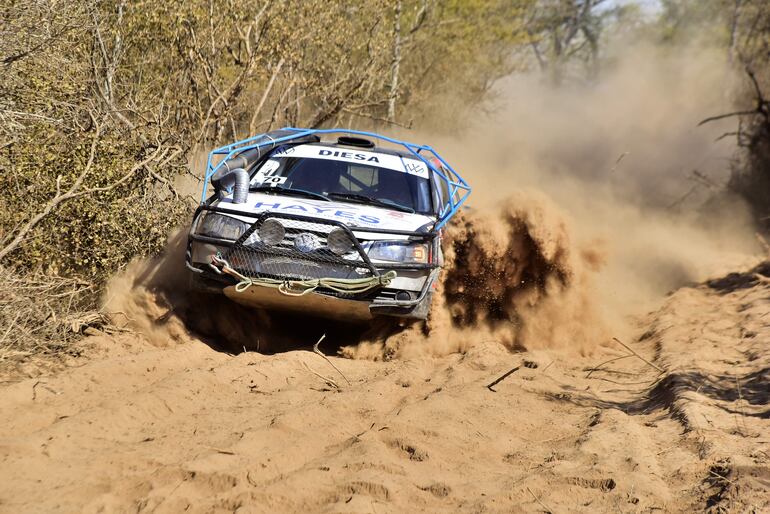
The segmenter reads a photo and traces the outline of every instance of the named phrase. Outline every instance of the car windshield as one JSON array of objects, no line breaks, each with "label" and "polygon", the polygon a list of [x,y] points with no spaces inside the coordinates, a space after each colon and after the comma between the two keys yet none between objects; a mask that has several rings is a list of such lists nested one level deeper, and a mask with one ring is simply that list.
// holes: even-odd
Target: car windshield
[{"label": "car windshield", "polygon": [[432,214],[432,209],[427,167],[419,160],[383,153],[318,145],[302,145],[295,147],[279,148],[260,166],[253,172],[249,188],[263,190],[276,187],[276,192],[301,191],[322,195],[332,200],[370,204],[374,206],[424,214]]}]

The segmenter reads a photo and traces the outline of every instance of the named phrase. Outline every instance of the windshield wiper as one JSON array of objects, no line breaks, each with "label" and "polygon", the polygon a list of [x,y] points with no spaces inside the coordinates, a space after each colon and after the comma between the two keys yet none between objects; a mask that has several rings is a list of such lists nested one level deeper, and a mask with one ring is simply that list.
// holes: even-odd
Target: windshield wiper
[{"label": "windshield wiper", "polygon": [[303,196],[315,199],[319,199],[327,202],[331,200],[322,194],[300,189],[265,186],[256,187],[250,188],[250,191],[270,193],[268,192],[299,196]]},{"label": "windshield wiper", "polygon": [[328,196],[336,198],[341,198],[361,203],[374,205],[397,210],[402,212],[415,213],[415,210],[407,206],[402,205],[387,199],[378,199],[355,193],[351,193],[329,192]]}]

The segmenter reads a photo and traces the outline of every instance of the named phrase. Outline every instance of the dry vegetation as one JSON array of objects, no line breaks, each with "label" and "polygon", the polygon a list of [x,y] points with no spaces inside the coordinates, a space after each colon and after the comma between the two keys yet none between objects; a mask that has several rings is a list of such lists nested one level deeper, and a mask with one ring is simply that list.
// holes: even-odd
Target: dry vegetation
[{"label": "dry vegetation", "polygon": [[664,15],[669,22],[664,24],[663,37],[668,43],[678,43],[688,38],[708,44],[717,44],[725,49],[730,64],[743,73],[744,81],[735,95],[736,111],[728,113],[717,113],[701,123],[706,123],[727,118],[735,118],[735,129],[725,133],[723,137],[735,137],[741,150],[735,157],[732,175],[726,190],[736,193],[748,202],[760,229],[765,233],[770,230],[770,65],[770,13],[764,0],[711,0],[700,2],[690,0],[680,1],[666,0]]},{"label": "dry vegetation", "polygon": [[[9,334],[2,346],[26,352],[45,344],[51,338],[66,346],[66,327],[61,323],[74,309],[94,308],[105,278],[133,258],[157,252],[172,228],[184,222],[195,203],[176,187],[179,177],[188,173],[187,160],[214,144],[287,125],[311,127],[378,123],[409,125],[438,105],[429,99],[451,94],[469,104],[480,100],[493,79],[508,71],[505,53],[522,35],[521,18],[528,1],[483,0],[472,2],[386,1],[330,2],[285,0],[212,2],[207,0],[168,2],[21,0],[0,5],[0,189],[0,264],[7,279],[2,281],[3,331]],[[67,282],[88,284],[71,290],[67,304],[44,298],[59,293]],[[458,114],[441,111],[446,120]]]},{"label": "dry vegetation", "polygon": [[739,144],[745,150],[736,161],[732,178],[729,187],[748,200],[754,211],[755,217],[763,231],[770,232],[770,65],[770,12],[764,2],[756,1],[737,2],[732,25],[731,47],[739,63],[744,67],[747,77],[743,102],[744,110],[740,116],[735,134]]},{"label": "dry vegetation", "polygon": [[0,305],[0,324],[3,328],[0,338],[0,363],[9,360],[17,360],[37,354],[49,355],[61,352],[77,354],[77,349],[70,346],[71,342],[92,327],[102,327],[108,323],[106,317],[94,312],[89,312],[90,304],[83,304],[86,293],[94,289],[95,285],[78,279],[32,273],[21,276],[6,268],[0,268],[0,279],[2,283],[3,301]]},{"label": "dry vegetation", "polygon": [[607,33],[653,38],[659,45],[674,44],[695,34],[729,53],[735,64],[749,71],[746,89],[736,100],[740,123],[735,133],[743,146],[730,187],[750,200],[761,223],[770,224],[768,162],[770,158],[767,59],[770,24],[763,0],[665,0],[659,19],[643,17],[638,9],[609,7],[603,0],[394,0],[340,2],[280,0],[129,2],[122,0],[6,0],[0,3],[0,267],[0,327],[2,359],[46,349],[65,348],[75,335],[68,321],[96,308],[106,278],[135,257],[158,252],[172,228],[183,223],[196,201],[177,188],[180,178],[191,173],[187,163],[212,145],[283,126],[420,127],[453,131],[461,128],[468,108],[484,103],[495,80],[511,72],[538,67],[556,82],[590,79],[602,65]]}]

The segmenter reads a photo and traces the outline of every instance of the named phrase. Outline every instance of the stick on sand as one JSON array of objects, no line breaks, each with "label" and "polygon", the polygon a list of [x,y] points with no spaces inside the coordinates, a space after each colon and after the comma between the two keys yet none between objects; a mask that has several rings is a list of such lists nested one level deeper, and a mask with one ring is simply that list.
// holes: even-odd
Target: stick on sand
[{"label": "stick on sand", "polygon": [[532,491],[528,486],[527,490],[533,497],[548,513],[552,513],[553,511],[542,502]]},{"label": "stick on sand", "polygon": [[666,371],[661,368],[643,357],[636,352],[617,338],[613,337],[613,340],[620,344],[634,355],[644,362],[660,372],[663,373]]},{"label": "stick on sand", "polygon": [[326,336],[326,334],[323,334],[316,344],[313,347],[313,351],[320,356],[326,360],[345,380],[350,387],[351,384],[347,378],[334,364],[331,360],[320,351],[319,346]]},{"label": "stick on sand", "polygon": [[515,372],[520,369],[520,366],[517,366],[507,372],[486,386],[489,390],[493,392],[497,392],[493,387]]}]

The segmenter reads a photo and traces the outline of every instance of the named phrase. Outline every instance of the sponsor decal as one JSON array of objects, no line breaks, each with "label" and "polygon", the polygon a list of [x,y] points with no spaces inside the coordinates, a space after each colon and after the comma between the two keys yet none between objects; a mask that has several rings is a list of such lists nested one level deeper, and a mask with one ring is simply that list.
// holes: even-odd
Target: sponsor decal
[{"label": "sponsor decal", "polygon": [[341,159],[351,159],[361,161],[380,163],[379,159],[377,155],[371,155],[367,156],[366,154],[343,151],[324,150],[320,150],[318,153],[319,156],[331,156],[338,157]]},{"label": "sponsor decal", "polygon": [[264,163],[260,169],[261,173],[266,176],[271,176],[280,166],[280,162],[274,159],[270,159]]},{"label": "sponsor decal", "polygon": [[428,178],[428,172],[427,167],[424,162],[412,159],[406,158],[402,158],[404,165],[405,171],[409,174],[417,175],[423,178]]},{"label": "sponsor decal", "polygon": [[346,150],[337,148],[306,144],[280,149],[271,155],[274,160],[284,157],[301,158],[311,158],[332,160],[376,166],[414,175],[428,179],[428,169],[425,163],[417,159],[403,158],[397,155],[355,150]]},{"label": "sponsor decal", "polygon": [[340,209],[336,207],[332,208],[324,208],[306,204],[294,203],[270,202],[265,202],[259,201],[254,204],[254,208],[259,209],[282,211],[295,214],[324,215],[333,217],[343,221],[352,221],[372,225],[380,224],[381,220],[376,216],[364,214],[354,211]]}]

